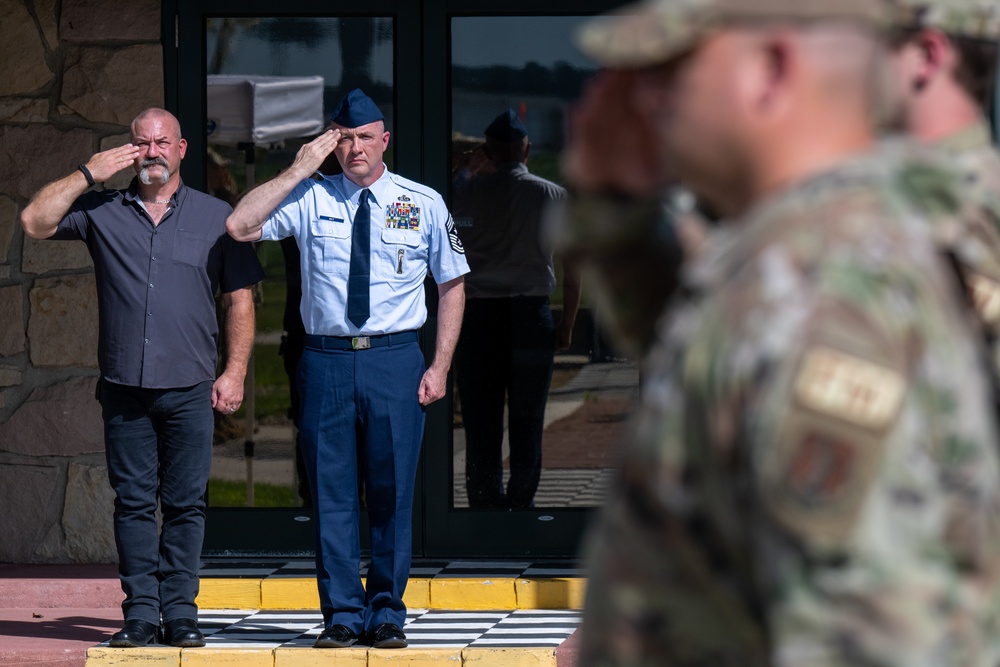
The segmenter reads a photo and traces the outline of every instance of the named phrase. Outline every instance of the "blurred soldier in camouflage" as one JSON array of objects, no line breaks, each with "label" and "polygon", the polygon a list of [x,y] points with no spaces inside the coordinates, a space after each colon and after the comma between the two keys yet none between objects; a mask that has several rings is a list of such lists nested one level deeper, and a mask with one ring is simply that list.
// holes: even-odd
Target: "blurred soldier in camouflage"
[{"label": "blurred soldier in camouflage", "polygon": [[[993,108],[1000,32],[1000,3],[995,0],[892,0],[894,29],[890,37],[895,90],[889,105],[889,125],[936,149],[959,173],[963,184],[962,198],[967,206],[961,224],[938,223],[938,243],[948,250],[962,269],[969,292],[992,340],[1000,338],[1000,232],[1000,155],[994,146],[985,111]],[[1000,354],[994,353],[1000,363]]]},{"label": "blurred soldier in camouflage", "polygon": [[[614,491],[588,543],[589,584],[581,639],[580,665],[997,665],[1000,630],[997,594],[1000,554],[1000,463],[983,348],[955,273],[938,251],[922,207],[956,207],[959,196],[927,198],[950,187],[940,172],[874,154],[873,110],[881,72],[878,0],[653,0],[591,23],[580,38],[585,51],[610,67],[589,90],[579,110],[565,161],[566,177],[590,215],[573,205],[554,231],[564,250],[606,259],[615,239],[665,233],[658,201],[675,175],[729,221],[684,272],[668,318],[662,320],[644,370],[643,400]],[[657,276],[635,276],[636,304],[662,289]]]}]

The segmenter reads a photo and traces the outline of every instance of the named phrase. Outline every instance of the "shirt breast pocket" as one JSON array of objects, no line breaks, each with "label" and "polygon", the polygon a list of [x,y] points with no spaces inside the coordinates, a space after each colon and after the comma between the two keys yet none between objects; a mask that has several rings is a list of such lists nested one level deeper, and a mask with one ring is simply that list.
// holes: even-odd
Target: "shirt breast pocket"
[{"label": "shirt breast pocket", "polygon": [[423,276],[422,271],[427,268],[426,246],[423,242],[421,233],[417,231],[388,228],[382,230],[379,267],[381,276],[390,280],[407,281],[417,277],[422,280]]},{"label": "shirt breast pocket", "polygon": [[175,262],[203,268],[207,266],[209,252],[212,246],[208,238],[202,233],[195,232],[178,229],[175,238],[172,257]]},{"label": "shirt breast pocket", "polygon": [[347,274],[349,270],[351,243],[351,225],[345,221],[327,218],[310,220],[310,231],[313,241],[313,246],[310,250],[317,266],[322,266],[325,272],[337,274]]}]

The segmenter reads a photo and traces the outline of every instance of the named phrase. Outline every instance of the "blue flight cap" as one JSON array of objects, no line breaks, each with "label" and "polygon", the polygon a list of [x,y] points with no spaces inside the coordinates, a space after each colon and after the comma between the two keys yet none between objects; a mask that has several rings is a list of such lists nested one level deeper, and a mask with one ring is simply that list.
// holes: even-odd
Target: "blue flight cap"
[{"label": "blue flight cap", "polygon": [[356,128],[380,120],[384,120],[384,116],[374,102],[361,89],[354,89],[341,99],[334,111],[332,117],[332,122],[346,128]]},{"label": "blue flight cap", "polygon": [[494,119],[484,132],[484,134],[487,138],[502,142],[509,143],[517,141],[527,136],[527,131],[517,114],[513,109],[509,108]]}]

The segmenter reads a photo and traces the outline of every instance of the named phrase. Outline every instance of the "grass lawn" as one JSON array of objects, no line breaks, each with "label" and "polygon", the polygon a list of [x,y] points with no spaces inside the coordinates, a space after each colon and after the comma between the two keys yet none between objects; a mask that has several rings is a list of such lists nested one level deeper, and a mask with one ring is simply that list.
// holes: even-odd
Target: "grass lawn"
[{"label": "grass lawn", "polygon": [[[208,497],[211,507],[246,507],[246,482],[210,479],[208,486]],[[254,506],[271,507],[280,507],[297,506],[301,503],[291,486],[284,486],[262,483],[255,483],[254,488]]]}]

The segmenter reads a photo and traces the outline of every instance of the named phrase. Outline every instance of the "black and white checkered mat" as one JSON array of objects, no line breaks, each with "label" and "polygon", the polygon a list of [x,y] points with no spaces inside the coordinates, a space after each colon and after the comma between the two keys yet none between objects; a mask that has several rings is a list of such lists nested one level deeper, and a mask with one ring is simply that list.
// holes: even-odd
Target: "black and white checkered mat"
[{"label": "black and white checkered mat", "polygon": [[[554,578],[581,578],[585,576],[584,571],[580,564],[570,561],[546,561],[540,562],[522,561],[446,561],[414,559],[410,572],[410,578],[535,578],[539,579]],[[202,579],[219,578],[315,578],[315,564],[312,558],[282,560],[220,559],[208,559],[203,562],[199,575]],[[367,563],[362,563],[360,576],[367,576]]]},{"label": "black and white checkered mat", "polygon": [[[557,647],[573,633],[579,624],[580,612],[564,610],[464,611],[409,609],[404,629],[410,648],[444,648]],[[280,611],[202,610],[199,615],[199,626],[206,636],[206,647],[211,648],[252,648],[271,649],[279,647],[310,647],[323,629],[322,615],[316,610]]]}]

